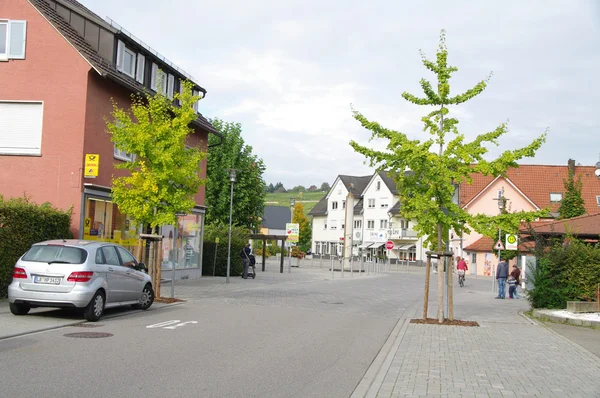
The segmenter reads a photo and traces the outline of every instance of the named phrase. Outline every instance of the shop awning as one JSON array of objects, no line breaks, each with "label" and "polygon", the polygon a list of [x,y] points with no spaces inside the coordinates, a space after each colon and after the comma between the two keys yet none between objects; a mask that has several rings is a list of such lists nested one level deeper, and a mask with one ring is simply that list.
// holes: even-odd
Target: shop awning
[{"label": "shop awning", "polygon": [[398,245],[393,248],[399,250],[403,251],[407,251],[408,250],[417,247],[413,244],[407,244],[403,245]]},{"label": "shop awning", "polygon": [[386,244],[384,243],[386,242],[376,242],[368,248],[372,249],[376,249]]},{"label": "shop awning", "polygon": [[363,249],[368,247],[374,243],[372,242],[363,242],[362,244],[358,246],[359,249]]}]

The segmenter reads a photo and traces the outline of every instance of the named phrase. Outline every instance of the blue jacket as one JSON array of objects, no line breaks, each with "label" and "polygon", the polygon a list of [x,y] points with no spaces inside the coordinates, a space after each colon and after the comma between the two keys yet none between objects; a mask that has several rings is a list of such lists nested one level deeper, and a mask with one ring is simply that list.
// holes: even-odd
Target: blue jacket
[{"label": "blue jacket", "polygon": [[497,268],[496,277],[497,279],[502,278],[508,278],[508,265],[506,261],[502,261],[498,264]]}]

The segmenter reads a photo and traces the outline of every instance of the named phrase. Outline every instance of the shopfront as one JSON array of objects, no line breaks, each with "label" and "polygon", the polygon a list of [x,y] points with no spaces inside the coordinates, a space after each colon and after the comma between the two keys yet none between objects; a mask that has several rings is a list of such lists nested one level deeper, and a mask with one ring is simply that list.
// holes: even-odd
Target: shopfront
[{"label": "shopfront", "polygon": [[[133,252],[138,244],[139,235],[142,231],[142,225],[136,222],[128,215],[121,212],[116,204],[112,202],[109,188],[89,185],[85,187],[82,206],[83,210],[80,222],[80,239],[110,242],[118,244]],[[177,280],[183,277],[192,278],[201,276],[202,253],[205,212],[205,206],[196,206],[190,214],[178,216],[178,226],[166,225],[158,229],[163,236],[162,247],[162,265],[163,271],[170,270],[175,267]]]}]

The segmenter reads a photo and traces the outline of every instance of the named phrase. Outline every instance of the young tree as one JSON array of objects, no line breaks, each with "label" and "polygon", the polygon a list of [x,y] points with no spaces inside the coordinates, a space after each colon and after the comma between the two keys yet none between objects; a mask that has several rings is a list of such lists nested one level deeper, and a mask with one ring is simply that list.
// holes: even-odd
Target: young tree
[{"label": "young tree", "polygon": [[321,185],[320,190],[325,192],[330,190],[330,186],[327,182],[323,182]]},{"label": "young tree", "polygon": [[263,177],[265,169],[263,161],[253,154],[253,148],[245,143],[241,136],[242,130],[241,124],[237,123],[226,122],[219,119],[212,119],[211,123],[223,136],[223,141],[219,146],[220,139],[214,135],[209,138],[209,149],[207,164],[207,173],[206,202],[210,204],[207,210],[206,222],[210,224],[217,223],[228,225],[229,221],[230,199],[230,184],[229,169],[236,169],[236,180],[234,184],[233,203],[233,224],[246,227],[251,230],[258,230],[264,213],[265,183]]},{"label": "young tree", "polygon": [[[363,154],[378,171],[391,170],[399,191],[402,218],[417,220],[416,230],[420,236],[426,236],[426,242],[438,252],[444,252],[447,237],[443,231],[469,232],[469,226],[488,236],[499,227],[506,231],[517,232],[521,220],[530,220],[538,217],[544,212],[528,212],[508,213],[492,216],[470,214],[453,201],[455,184],[472,183],[471,174],[476,173],[487,175],[504,175],[508,167],[518,167],[517,161],[524,157],[532,157],[545,140],[544,133],[525,148],[505,151],[499,158],[489,161],[483,158],[487,151],[485,144],[489,143],[498,144],[498,139],[507,132],[507,124],[501,124],[494,131],[482,134],[470,142],[465,142],[465,136],[457,131],[458,120],[449,116],[449,107],[462,104],[480,94],[487,86],[488,79],[481,81],[462,94],[451,96],[449,81],[452,73],[459,69],[447,64],[447,53],[444,30],[442,31],[435,62],[427,60],[422,52],[422,61],[425,67],[437,76],[437,88],[423,78],[420,83],[424,93],[424,98],[404,92],[401,96],[411,103],[435,109],[423,117],[424,129],[431,136],[423,141],[409,139],[406,134],[385,128],[378,123],[370,120],[354,109],[354,117],[364,127],[372,132],[372,139],[383,139],[388,141],[385,150],[372,149],[351,140],[350,145],[359,153]],[[443,321],[443,296],[438,296],[438,318]],[[440,275],[438,282],[440,292],[442,280]]]},{"label": "young tree", "polygon": [[299,223],[299,239],[298,246],[301,251],[305,252],[310,249],[311,245],[312,231],[312,227],[310,221],[304,213],[304,205],[301,203],[296,203],[293,210],[292,219],[292,223]]},{"label": "young tree", "polygon": [[559,219],[568,219],[586,214],[586,210],[584,205],[584,201],[581,194],[582,192],[582,187],[581,176],[578,176],[577,180],[575,180],[574,171],[569,168],[568,177],[564,182],[565,193],[558,210],[559,214]]},{"label": "young tree", "polygon": [[174,106],[172,100],[159,93],[134,96],[133,102],[129,111],[122,109],[113,101],[112,120],[106,119],[107,128],[113,142],[118,149],[134,155],[133,160],[116,165],[116,169],[128,169],[132,175],[124,177],[114,177],[112,183],[112,198],[122,212],[131,215],[136,221],[148,224],[153,228],[160,225],[174,225],[177,220],[177,213],[190,213],[195,205],[194,196],[205,181],[199,177],[200,164],[207,154],[198,147],[186,148],[186,139],[193,131],[189,124],[198,117],[192,105],[201,98],[192,95],[192,83],[183,81],[184,91],[175,94],[175,99],[181,101],[181,106]]}]

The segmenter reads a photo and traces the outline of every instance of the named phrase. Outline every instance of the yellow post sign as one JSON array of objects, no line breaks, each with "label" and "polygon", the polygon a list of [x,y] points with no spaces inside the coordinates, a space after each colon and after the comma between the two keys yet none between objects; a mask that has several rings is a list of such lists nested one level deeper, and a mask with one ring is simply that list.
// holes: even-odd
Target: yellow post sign
[{"label": "yellow post sign", "polygon": [[94,178],[98,176],[99,172],[99,161],[100,157],[99,154],[85,154],[84,173],[84,178]]}]

